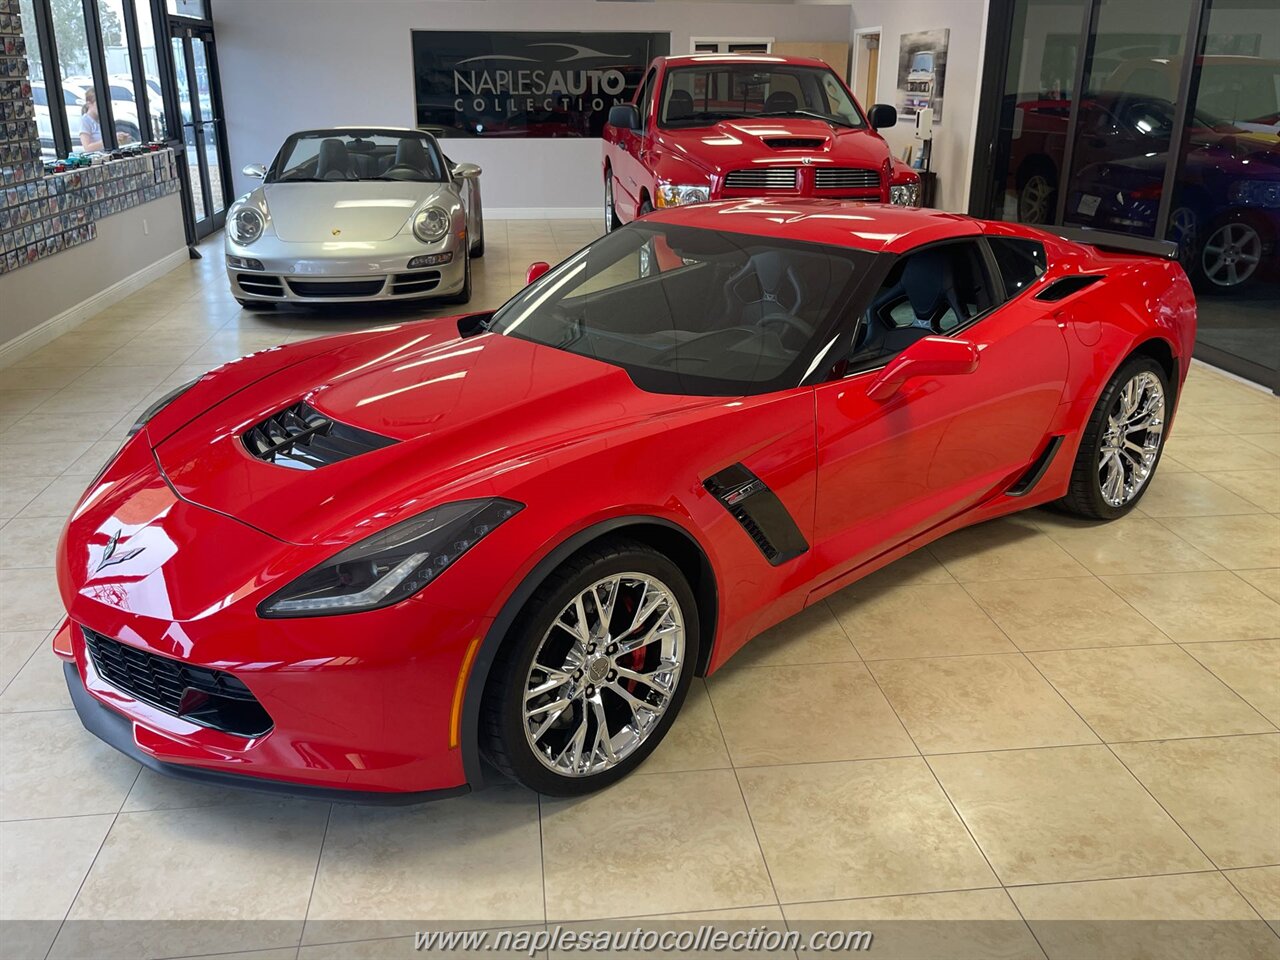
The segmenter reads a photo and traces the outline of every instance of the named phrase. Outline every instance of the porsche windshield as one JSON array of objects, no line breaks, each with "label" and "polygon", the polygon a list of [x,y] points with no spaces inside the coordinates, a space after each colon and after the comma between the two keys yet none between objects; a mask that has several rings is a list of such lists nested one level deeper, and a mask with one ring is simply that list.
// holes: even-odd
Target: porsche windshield
[{"label": "porsche windshield", "polygon": [[490,321],[488,329],[624,367],[638,386],[651,392],[722,396],[759,394],[798,385],[833,332],[875,255],[859,250],[667,224],[637,223],[610,233],[557,266],[506,304]]},{"label": "porsche windshield", "polygon": [[706,126],[722,120],[761,117],[807,117],[843,127],[859,128],[865,125],[862,116],[835,74],[827,68],[765,63],[730,63],[710,61],[693,66],[673,68],[667,72],[661,99],[660,125],[669,128]]},{"label": "porsche windshield", "polygon": [[431,182],[442,182],[448,179],[443,158],[437,145],[431,137],[409,131],[343,130],[318,130],[294,134],[285,141],[268,174],[265,182],[343,182],[379,180]]}]

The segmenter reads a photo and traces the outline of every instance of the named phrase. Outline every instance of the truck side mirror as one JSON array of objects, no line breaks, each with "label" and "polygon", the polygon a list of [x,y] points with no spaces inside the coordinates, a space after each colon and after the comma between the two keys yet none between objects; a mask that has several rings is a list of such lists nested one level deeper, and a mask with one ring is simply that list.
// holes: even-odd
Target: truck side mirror
[{"label": "truck side mirror", "polygon": [[897,112],[894,106],[887,104],[874,104],[870,110],[868,116],[872,128],[877,130],[895,126],[897,122]]}]

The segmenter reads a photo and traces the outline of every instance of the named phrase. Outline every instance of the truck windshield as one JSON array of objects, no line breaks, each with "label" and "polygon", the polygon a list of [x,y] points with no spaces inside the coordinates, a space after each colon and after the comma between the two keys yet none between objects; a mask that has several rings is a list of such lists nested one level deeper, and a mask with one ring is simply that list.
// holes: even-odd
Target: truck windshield
[{"label": "truck windshield", "polygon": [[575,254],[515,296],[489,320],[489,331],[528,340],[624,368],[639,388],[656,393],[714,396],[756,395],[797,386],[831,341],[875,255],[866,251],[671,224],[636,223],[614,231]]},{"label": "truck windshield", "polygon": [[725,119],[792,116],[819,119],[841,127],[862,128],[866,121],[843,85],[830,69],[786,64],[709,62],[674,68],[666,73],[660,101],[659,125],[670,128],[706,126]]}]

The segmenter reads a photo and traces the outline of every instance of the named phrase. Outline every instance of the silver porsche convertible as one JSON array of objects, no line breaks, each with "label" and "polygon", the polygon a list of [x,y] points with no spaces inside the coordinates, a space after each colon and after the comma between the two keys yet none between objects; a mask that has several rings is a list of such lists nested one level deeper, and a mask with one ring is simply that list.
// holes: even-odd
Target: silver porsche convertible
[{"label": "silver porsche convertible", "polygon": [[466,303],[471,295],[470,257],[483,256],[484,238],[478,165],[450,162],[431,133],[396,128],[338,128],[297,132],[288,137],[269,168],[255,163],[244,168],[245,175],[262,179],[264,184],[236,201],[228,211],[225,235],[226,268],[234,297],[247,308],[265,308],[278,303],[327,303],[437,298],[449,303]]}]

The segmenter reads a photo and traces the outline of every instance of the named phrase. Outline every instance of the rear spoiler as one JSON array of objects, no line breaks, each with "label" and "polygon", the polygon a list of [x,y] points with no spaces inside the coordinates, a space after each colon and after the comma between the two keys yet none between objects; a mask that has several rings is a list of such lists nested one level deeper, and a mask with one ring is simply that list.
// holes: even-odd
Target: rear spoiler
[{"label": "rear spoiler", "polygon": [[1146,255],[1172,260],[1178,258],[1179,248],[1176,242],[1122,234],[1088,227],[1053,226],[1041,227],[1071,242],[1087,244],[1102,249],[1122,253]]}]

